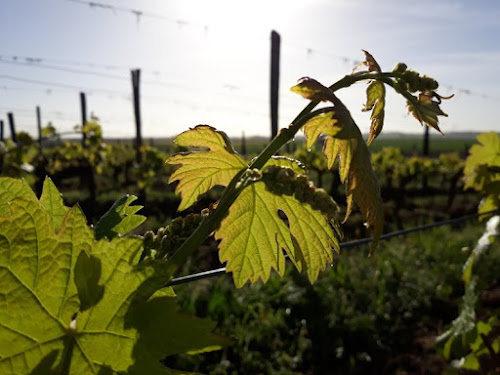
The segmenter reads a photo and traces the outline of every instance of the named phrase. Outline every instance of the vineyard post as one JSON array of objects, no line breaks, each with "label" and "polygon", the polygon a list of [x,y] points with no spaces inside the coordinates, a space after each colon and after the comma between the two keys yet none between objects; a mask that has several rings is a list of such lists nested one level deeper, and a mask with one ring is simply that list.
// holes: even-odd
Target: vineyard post
[{"label": "vineyard post", "polygon": [[42,134],[41,117],[41,113],[40,108],[38,105],[36,108],[37,121],[38,137],[39,151],[41,154],[42,150]]},{"label": "vineyard post", "polygon": [[425,125],[424,129],[423,148],[423,156],[429,156],[429,127]]},{"label": "vineyard post", "polygon": [[280,36],[274,29],[271,33],[271,51],[270,94],[271,127],[271,140],[274,139],[278,132],[278,107],[279,85],[279,71],[280,49]]},{"label": "vineyard post", "polygon": [[15,143],[17,143],[17,139],[16,135],[15,128],[14,116],[12,112],[8,112],[10,113],[7,113],[9,123],[11,134],[11,140]]},{"label": "vineyard post", "polygon": [[142,138],[141,131],[141,126],[140,103],[140,94],[139,89],[140,73],[140,69],[136,69],[131,71],[133,91],[134,113],[135,117],[136,131],[136,140],[135,144],[136,152],[136,159],[137,163],[140,163],[142,158],[141,155]]},{"label": "vineyard post", "polygon": [[241,146],[241,154],[244,156],[246,156],[247,152],[246,147],[246,138],[244,130],[242,133]]},{"label": "vineyard post", "polygon": [[[428,158],[429,154],[429,128],[428,126],[424,126],[424,131],[423,150],[423,156]],[[428,179],[426,174],[425,173],[422,177],[422,189],[426,189],[428,186]]]},{"label": "vineyard post", "polygon": [[86,134],[83,130],[83,128],[87,122],[87,113],[86,96],[84,92],[80,92],[81,115],[82,121],[82,147],[85,148],[86,146],[86,142],[85,144],[86,138]]}]

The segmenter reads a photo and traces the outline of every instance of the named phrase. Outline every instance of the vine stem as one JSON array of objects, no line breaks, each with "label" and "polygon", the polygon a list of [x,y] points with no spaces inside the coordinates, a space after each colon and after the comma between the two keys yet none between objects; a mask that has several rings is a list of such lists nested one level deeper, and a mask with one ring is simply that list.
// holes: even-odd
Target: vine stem
[{"label": "vine stem", "polygon": [[72,334],[67,336],[67,342],[64,349],[63,354],[61,369],[61,374],[64,375],[70,375],[70,368],[72,357],[73,350],[75,345],[76,338],[75,338],[74,334]]},{"label": "vine stem", "polygon": [[[230,207],[247,184],[247,180],[245,177],[245,169],[238,172],[225,189],[217,206],[208,216],[204,218],[198,227],[191,235],[174,253],[168,260],[166,265],[169,278],[166,282],[170,281],[177,270],[186,262],[188,258],[212,232],[216,230],[228,212]],[[282,129],[278,134],[267,146],[249,166],[248,169],[261,169],[271,157],[275,154],[287,143],[292,140],[300,129],[308,120],[317,115],[331,109],[331,108],[324,108],[313,112],[313,110],[319,103],[319,101],[311,101],[296,117],[287,128]],[[388,80],[396,75],[392,73],[364,72],[358,72],[350,75],[346,75],[328,88],[334,92],[340,89],[346,88],[359,81],[376,79],[381,80]]]}]

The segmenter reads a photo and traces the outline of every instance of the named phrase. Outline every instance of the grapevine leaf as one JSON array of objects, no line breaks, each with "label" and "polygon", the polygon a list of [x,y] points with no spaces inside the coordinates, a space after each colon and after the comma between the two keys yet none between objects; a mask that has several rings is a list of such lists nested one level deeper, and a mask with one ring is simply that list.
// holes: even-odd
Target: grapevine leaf
[{"label": "grapevine leaf", "polygon": [[372,110],[371,119],[370,134],[366,144],[370,145],[375,138],[381,133],[383,127],[385,112],[385,88],[384,84],[378,81],[372,81],[369,85],[367,89],[367,102],[364,107],[362,111],[367,111]]},{"label": "grapevine leaf", "polygon": [[298,84],[292,87],[291,91],[298,94],[307,99],[319,101],[332,101],[333,93],[331,90],[314,79],[308,77],[304,77],[298,80]]},{"label": "grapevine leaf", "polygon": [[23,198],[32,199],[36,197],[33,192],[25,180],[13,179],[12,178],[0,177],[0,216],[5,216],[9,215],[9,207],[8,202],[14,199],[19,198]]},{"label": "grapevine leaf", "polygon": [[466,160],[464,169],[465,181],[465,188],[473,188],[482,192],[486,195],[481,202],[478,209],[478,213],[483,213],[500,208],[500,175],[499,171],[500,163],[500,139],[497,133],[493,132],[479,134],[476,140],[480,143],[472,146],[469,155]]},{"label": "grapevine leaf", "polygon": [[223,220],[220,227],[215,233],[215,238],[221,240],[219,254],[221,262],[227,262],[226,268],[227,272],[232,272],[236,287],[242,287],[248,280],[253,283],[260,279],[267,281],[270,275],[271,269],[275,269],[281,276],[284,272],[284,250],[298,269],[306,272],[310,281],[314,282],[317,278],[320,271],[333,261],[332,247],[338,252],[338,242],[333,230],[324,214],[301,201],[297,197],[284,194],[275,194],[269,191],[265,182],[261,180],[252,184],[244,189],[230,208],[228,216]]},{"label": "grapevine leaf", "polygon": [[439,123],[438,116],[442,116],[447,117],[447,114],[443,112],[439,106],[440,102],[434,101],[432,95],[425,93],[419,93],[418,99],[414,96],[410,94],[408,98],[407,105],[408,110],[422,125],[425,124],[433,128],[442,134],[443,134],[440,129],[438,125]]},{"label": "grapevine leaf", "polygon": [[480,133],[476,138],[479,144],[475,144],[470,148],[469,155],[466,160],[464,169],[464,173],[466,180],[465,188],[473,187],[479,190],[483,190],[484,187],[494,181],[500,179],[500,174],[496,173],[492,173],[489,167],[496,167],[500,166],[500,138],[497,133],[494,132]]},{"label": "grapevine leaf", "polygon": [[[346,136],[349,132],[348,128],[344,127],[342,130],[342,138],[332,137],[327,137],[324,144],[323,151],[324,154],[327,159],[327,164],[329,169],[333,168],[337,156],[340,159],[339,172],[342,183],[345,183],[350,171],[353,158],[358,146],[359,141],[354,132],[353,136]],[[354,131],[354,128],[350,129]]]},{"label": "grapevine leaf", "polygon": [[500,166],[500,139],[499,135],[495,132],[487,132],[478,135],[476,139],[480,143],[473,145],[470,149],[470,155],[468,159],[468,165],[485,164],[489,166]]},{"label": "grapevine leaf", "polygon": [[97,240],[101,239],[105,237],[111,239],[118,235],[125,235],[143,223],[146,219],[146,217],[141,215],[135,215],[143,206],[131,206],[131,203],[135,201],[137,197],[133,195],[126,194],[117,200],[108,211],[101,218],[96,225],[95,230],[95,235]]},{"label": "grapevine leaf", "polygon": [[481,321],[478,322],[476,327],[474,340],[470,345],[471,352],[464,358],[465,360],[461,364],[460,368],[472,374],[493,374],[498,371],[498,366],[500,354],[500,322],[497,316],[492,316],[487,322]]},{"label": "grapevine leaf", "polygon": [[[486,197],[482,199],[478,207],[478,213],[481,214],[489,212],[497,209],[500,208],[500,194],[496,193],[498,194],[490,194],[486,196]],[[484,220],[484,216],[483,215],[480,219],[480,220]]]},{"label": "grapevine leaf", "polygon": [[486,229],[477,242],[476,246],[473,249],[463,267],[462,274],[462,279],[465,285],[467,285],[471,282],[473,273],[473,267],[478,258],[491,246],[492,240],[494,237],[498,237],[500,234],[500,216],[496,215],[488,220],[486,224]]},{"label": "grapevine leaf", "polygon": [[383,229],[383,205],[377,180],[372,168],[369,150],[363,140],[362,135],[347,109],[334,95],[332,101],[336,109],[325,114],[314,117],[305,124],[303,129],[308,141],[314,143],[321,132],[326,135],[323,151],[327,159],[328,168],[332,168],[338,156],[340,160],[339,172],[342,183],[346,183],[347,209],[344,222],[349,218],[354,202],[359,206],[366,221],[367,226],[372,228],[373,239],[370,249],[370,255],[375,249]]},{"label": "grapevine leaf", "polygon": [[55,230],[58,231],[65,216],[69,209],[69,208],[64,205],[61,195],[50,178],[47,177],[44,182],[42,194],[40,198],[40,201],[52,219],[54,224]]},{"label": "grapevine leaf", "polygon": [[[178,353],[213,349],[228,342],[210,333],[214,326],[211,322],[175,313],[175,299],[170,291],[155,293],[168,279],[163,263],[152,261],[136,265],[142,249],[142,240],[134,238],[119,238],[97,241],[78,205],[69,210],[57,233],[49,211],[33,196],[8,200],[9,215],[0,218],[0,361],[0,373],[5,375],[34,373],[45,374],[68,373],[77,375],[126,373],[133,374],[178,374],[160,365],[159,359]],[[89,268],[92,275],[83,292],[78,280]]]},{"label": "grapevine leaf", "polygon": [[341,129],[340,125],[335,117],[335,111],[330,111],[314,117],[307,122],[306,123],[303,128],[304,133],[307,135],[307,148],[310,149],[312,148],[320,135],[323,134],[331,136],[335,136]]},{"label": "grapevine leaf", "polygon": [[368,52],[366,50],[362,50],[362,51],[365,55],[365,61],[362,63],[360,64],[367,66],[368,70],[370,71],[381,72],[381,69],[379,65],[372,55]]},{"label": "grapevine leaf", "polygon": [[181,195],[181,202],[179,207],[179,211],[184,210],[192,205],[198,198],[201,194],[205,193],[215,186],[219,185],[226,186],[237,173],[242,169],[248,166],[246,162],[234,151],[227,136],[222,132],[217,131],[212,127],[205,125],[200,125],[192,129],[182,133],[174,140],[177,145],[185,147],[208,148],[208,151],[196,151],[176,154],[168,158],[166,163],[171,164],[182,164],[170,177],[169,182],[179,181],[175,191]]},{"label": "grapevine leaf", "polygon": [[348,218],[353,207],[353,201],[359,206],[364,217],[368,228],[372,228],[372,232],[373,240],[370,246],[370,255],[375,251],[379,239],[383,231],[384,214],[383,213],[383,205],[377,180],[372,168],[370,158],[370,154],[364,142],[360,142],[352,159],[351,165],[347,182],[347,206],[346,215],[344,221]]}]

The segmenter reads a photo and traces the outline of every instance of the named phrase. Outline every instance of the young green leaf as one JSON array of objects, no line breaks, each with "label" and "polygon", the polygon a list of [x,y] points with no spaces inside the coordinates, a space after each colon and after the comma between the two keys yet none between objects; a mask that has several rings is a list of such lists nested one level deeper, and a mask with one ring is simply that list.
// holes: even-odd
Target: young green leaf
[{"label": "young green leaf", "polygon": [[335,117],[335,112],[332,110],[314,117],[307,121],[303,128],[304,133],[307,135],[307,148],[311,150],[318,138],[322,134],[328,135],[334,137],[342,128]]},{"label": "young green leaf", "polygon": [[410,113],[423,125],[425,124],[435,129],[443,135],[438,125],[439,123],[438,116],[442,116],[447,117],[447,114],[443,112],[439,106],[440,102],[434,101],[432,95],[425,93],[419,93],[418,99],[412,95],[408,93],[408,99],[407,104],[408,112]]},{"label": "young green leaf", "polygon": [[312,118],[304,125],[303,129],[306,136],[308,145],[314,144],[320,133],[325,134],[326,138],[323,151],[327,159],[328,168],[332,168],[336,159],[340,159],[339,173],[342,182],[346,183],[347,209],[344,221],[348,219],[353,207],[353,201],[359,206],[366,221],[367,226],[372,228],[373,239],[370,250],[370,255],[375,249],[383,229],[383,205],[377,181],[371,165],[370,153],[363,140],[362,135],[346,107],[333,95],[332,100],[335,110]]},{"label": "young green leaf", "polygon": [[293,92],[298,94],[307,99],[318,101],[332,101],[333,93],[330,89],[320,83],[316,80],[309,77],[304,77],[299,80],[297,85],[293,86],[290,90]]},{"label": "young green leaf", "polygon": [[367,102],[364,107],[362,111],[367,111],[372,110],[371,119],[370,133],[367,142],[369,146],[375,138],[380,134],[383,128],[385,112],[385,88],[384,84],[378,81],[372,81],[369,85],[367,89]]},{"label": "young green leaf", "polygon": [[96,225],[95,230],[95,235],[97,240],[101,239],[105,237],[111,239],[118,235],[125,235],[143,223],[146,219],[146,217],[141,215],[135,215],[143,206],[131,206],[131,203],[135,201],[138,197],[126,194],[117,200],[108,211],[101,218]]},{"label": "young green leaf", "polygon": [[182,133],[174,140],[177,145],[187,147],[208,148],[208,151],[198,151],[176,154],[168,158],[166,163],[171,164],[182,164],[170,177],[169,183],[179,180],[179,182],[176,188],[176,193],[181,195],[181,202],[178,210],[181,211],[191,206],[198,198],[201,194],[205,193],[215,186],[219,185],[226,186],[236,174],[242,169],[248,166],[246,162],[234,151],[227,136],[222,132],[217,131],[212,127],[205,125],[200,125],[192,129]]},{"label": "young green leaf", "polygon": [[[316,280],[320,271],[333,261],[332,249],[339,250],[338,240],[327,217],[316,208],[297,199],[297,195],[305,192],[299,191],[310,186],[297,187],[290,196],[283,192],[276,194],[269,191],[264,181],[260,180],[245,188],[231,207],[228,214],[215,234],[216,239],[221,240],[219,254],[221,262],[227,262],[226,271],[232,273],[236,287],[242,287],[248,280],[253,283],[260,279],[267,281],[270,275],[271,269],[275,269],[281,276],[284,272],[284,250],[298,269],[306,272],[311,283]],[[293,162],[288,166],[293,169]],[[325,198],[331,200],[331,196]]]},{"label": "young green leaf", "polygon": [[[368,111],[372,110],[371,119],[371,124],[369,137],[367,141],[368,146],[381,132],[383,127],[385,111],[384,109],[385,105],[385,87],[382,82],[375,80],[370,82],[367,88],[367,102],[362,110],[364,111]],[[365,61],[360,64],[360,66],[366,66],[370,72],[376,72],[380,73],[381,69],[378,63],[370,53],[364,50],[361,51],[365,54]]]},{"label": "young green leaf", "polygon": [[[342,130],[342,134],[339,134],[339,137],[326,137],[323,149],[323,153],[327,159],[327,165],[329,169],[332,169],[338,156],[339,160],[340,158],[339,172],[342,183],[345,183],[349,174],[351,167],[351,163],[358,147],[360,140],[356,135],[355,128],[344,127],[339,124],[339,128]],[[309,133],[305,133],[307,137]]]},{"label": "young green leaf", "polygon": [[64,205],[63,200],[61,195],[50,178],[47,177],[44,182],[42,194],[40,198],[40,201],[47,211],[50,217],[52,218],[56,232],[58,231],[64,218],[66,214],[70,209]]},{"label": "young green leaf", "polygon": [[[213,349],[227,343],[225,339],[212,335],[213,323],[203,320],[181,315],[175,312],[175,300],[171,291],[153,294],[168,280],[163,262],[136,263],[142,251],[142,240],[133,238],[115,238],[111,241],[106,240],[96,241],[80,209],[76,206],[69,210],[56,234],[54,222],[46,208],[35,198],[17,198],[7,202],[9,214],[0,218],[0,330],[0,373],[6,375],[35,373],[44,374],[56,374],[65,373],[79,375],[110,373],[149,374],[171,374],[178,373],[164,368],[159,362],[164,356],[178,353]],[[90,269],[94,276],[81,287],[83,273]],[[90,256],[90,262],[81,260]]]},{"label": "young green leaf", "polygon": [[359,206],[366,221],[366,226],[372,229],[373,240],[370,246],[370,256],[375,251],[379,239],[382,234],[384,221],[383,205],[377,180],[372,168],[370,158],[370,154],[364,142],[360,142],[352,159],[347,180],[347,206],[346,215],[344,221],[349,217],[353,207],[353,201]]},{"label": "young green leaf", "polygon": [[381,69],[379,65],[372,55],[368,52],[366,50],[362,50],[362,51],[365,55],[365,61],[360,65],[364,65],[367,66],[369,72],[370,71],[381,72]]},{"label": "young green leaf", "polygon": [[473,145],[470,149],[469,154],[465,162],[464,172],[465,178],[465,189],[469,188],[473,188],[482,192],[486,196],[479,205],[478,212],[482,213],[494,210],[500,208],[500,138],[496,132],[489,132],[483,133],[477,136],[478,144]]},{"label": "young green leaf", "polygon": [[477,136],[477,140],[479,144],[475,144],[470,148],[468,157],[467,157],[464,169],[464,174],[466,178],[466,188],[478,185],[478,189],[483,189],[483,182],[491,182],[485,177],[490,173],[488,168],[483,168],[482,172],[479,168],[482,164],[486,167],[491,166],[497,167],[500,166],[500,138],[496,132],[488,132],[486,133],[482,133]]}]

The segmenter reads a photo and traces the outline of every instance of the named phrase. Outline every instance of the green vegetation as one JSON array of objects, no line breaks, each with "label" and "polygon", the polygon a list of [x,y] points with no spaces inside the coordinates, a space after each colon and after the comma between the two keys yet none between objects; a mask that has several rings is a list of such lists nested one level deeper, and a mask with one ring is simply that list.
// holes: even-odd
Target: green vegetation
[{"label": "green vegetation", "polygon": [[[0,210],[0,277],[2,281],[0,307],[0,373],[5,374],[90,374],[103,373],[156,374],[175,373],[165,369],[158,361],[165,356],[182,352],[213,350],[229,342],[210,333],[214,326],[211,322],[181,315],[175,312],[175,295],[171,289],[162,289],[169,278],[163,263],[152,261],[138,262],[141,253],[142,239],[119,237],[116,233],[127,234],[143,219],[134,214],[140,207],[129,206],[131,199],[120,202],[100,221],[95,231],[87,226],[85,217],[77,205],[70,209],[64,205],[59,193],[50,180],[46,180],[41,198],[37,199],[25,182],[6,178],[0,178],[0,193],[2,203]],[[170,340],[157,340],[168,336]]]},{"label": "green vegetation", "polygon": [[[238,337],[236,343],[217,352],[197,357],[182,357],[173,363],[210,374],[247,374],[251,373],[282,374],[385,374],[417,373],[440,374],[449,365],[439,354],[434,343],[435,339],[456,316],[460,297],[464,291],[461,276],[462,267],[483,230],[483,225],[477,222],[469,222],[465,226],[443,227],[381,242],[373,258],[367,258],[362,247],[343,250],[339,259],[320,276],[315,284],[310,285],[293,269],[288,268],[283,279],[273,275],[266,284],[259,283],[235,290],[228,276],[199,281],[177,287],[180,304],[184,311],[217,321],[219,332]],[[500,244],[495,242],[490,250],[491,256],[477,263],[477,272],[482,275],[477,289],[478,293],[500,283],[500,277],[497,271],[500,266]],[[477,311],[481,315],[488,312],[487,308]]]},{"label": "green vegetation", "polygon": [[[498,286],[496,247],[484,265],[476,250],[461,252],[456,249],[475,242],[462,227],[460,236],[448,231],[435,232],[441,246],[437,252],[435,237],[423,234],[377,248],[387,212],[381,197],[389,195],[397,207],[405,207],[408,200],[418,201],[417,191],[430,192],[441,174],[449,183],[448,192],[454,192],[464,169],[470,185],[487,195],[487,207],[498,207],[498,137],[483,135],[464,168],[458,154],[441,155],[439,161],[404,154],[399,150],[386,148],[372,158],[367,147],[381,134],[384,125],[386,88],[392,88],[406,99],[408,110],[420,123],[440,131],[437,117],[444,116],[436,80],[411,70],[401,63],[386,73],[367,51],[360,69],[327,87],[311,78],[303,78],[291,89],[312,102],[249,163],[236,153],[227,135],[208,126],[199,126],[180,134],[175,140],[177,153],[167,158],[159,150],[145,146],[135,158],[129,146],[105,144],[96,119],[82,126],[87,139],[83,145],[69,142],[50,149],[33,151],[33,140],[21,136],[19,144],[2,144],[0,158],[2,173],[28,177],[40,196],[38,200],[24,180],[0,178],[0,369],[2,373],[61,374],[176,374],[172,367],[209,371],[214,374],[261,373],[393,373],[426,371],[427,361],[413,360],[419,351],[415,343],[436,335],[456,316],[455,299],[465,292],[463,311],[450,327],[443,353],[448,359],[459,341],[470,371],[494,368],[498,351],[495,319],[475,325],[474,304],[481,289]],[[180,299],[185,310],[212,317],[227,335],[238,334],[237,343],[220,352],[195,359],[172,354],[210,352],[232,343],[229,339],[213,334],[213,322],[176,312],[174,291],[166,286],[178,272],[224,261],[237,289],[222,279],[191,290]],[[137,186],[141,202],[147,202],[166,186],[167,178],[180,196],[179,214],[169,210],[162,215],[178,216],[167,225],[146,233],[139,227],[145,220],[135,196],[123,195],[104,213],[96,206],[98,193],[112,194],[127,185]],[[335,92],[361,81],[367,82],[365,111],[371,111],[370,133],[366,143],[352,117]],[[335,200],[347,204],[342,215],[371,229],[370,260],[357,251],[348,250],[339,255],[343,231],[352,235],[352,229],[339,223],[339,207]],[[86,185],[89,195],[84,203],[95,225],[90,227],[79,206],[65,207],[59,192],[46,173],[67,184],[70,191]],[[324,144],[322,153],[297,151],[312,170],[311,180],[302,161],[275,155],[301,131],[307,136],[306,148],[312,148],[319,138]],[[457,271],[467,257],[463,286]],[[330,191],[314,186],[312,179],[328,184]],[[473,339],[455,339],[476,330]],[[367,235],[362,225],[357,225],[357,236]],[[472,271],[482,273],[479,281],[471,277]],[[377,183],[381,174],[384,179],[385,191]],[[448,368],[440,356],[439,369]],[[399,216],[399,226],[410,223]],[[285,254],[294,266],[285,266]],[[203,294],[211,284],[211,296]],[[487,368],[480,361],[489,359]]]}]

